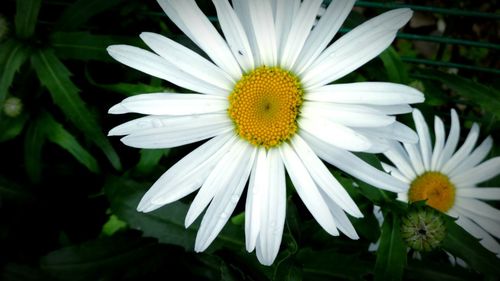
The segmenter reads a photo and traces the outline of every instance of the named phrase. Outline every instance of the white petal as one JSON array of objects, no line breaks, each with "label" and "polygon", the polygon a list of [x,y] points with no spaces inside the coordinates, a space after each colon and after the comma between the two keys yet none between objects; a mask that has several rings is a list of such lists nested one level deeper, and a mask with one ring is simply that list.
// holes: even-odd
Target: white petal
[{"label": "white petal", "polygon": [[381,164],[384,170],[390,174],[391,176],[395,177],[400,180],[406,183],[410,184],[411,182],[411,180],[410,180],[404,175],[395,167],[387,164],[383,162],[381,162]]},{"label": "white petal", "polygon": [[397,200],[407,203],[409,202],[408,193],[406,192],[402,193],[398,193],[397,196]]},{"label": "white petal", "polygon": [[456,189],[456,192],[457,196],[463,197],[480,199],[487,200],[500,200],[500,188],[498,187],[469,187],[467,188],[460,188]]},{"label": "white petal", "polygon": [[267,158],[266,148],[259,148],[257,154],[250,178],[249,187],[247,193],[247,197],[245,211],[245,227],[246,249],[249,252],[253,251],[255,248],[261,225],[261,212],[263,212],[262,203],[263,197],[265,197],[269,188],[271,188],[269,185],[269,162]]},{"label": "white petal", "polygon": [[280,61],[281,65],[284,69],[291,69],[298,57],[310,32],[315,20],[322,1],[323,0],[311,0],[309,1],[303,1],[297,13],[293,19],[291,27],[289,31]]},{"label": "white petal", "polygon": [[175,24],[194,42],[211,58],[213,62],[221,68],[235,80],[239,80],[242,74],[239,66],[226,43],[212,24],[199,8],[194,0],[157,0],[164,11]]},{"label": "white petal", "polygon": [[248,1],[250,18],[255,36],[257,46],[260,56],[260,63],[269,66],[275,66],[277,63],[277,49],[275,29],[272,7],[269,0],[260,0],[256,1]]},{"label": "white petal", "polygon": [[233,6],[236,14],[241,22],[247,36],[253,56],[254,66],[258,66],[261,65],[259,51],[257,45],[257,41],[252,23],[250,16],[250,12],[249,1],[245,0],[232,0]]},{"label": "white petal", "polygon": [[463,161],[467,158],[474,147],[478,139],[479,135],[479,127],[477,123],[474,123],[464,143],[451,158],[446,162],[441,170],[443,173],[448,174]]},{"label": "white petal", "polygon": [[303,75],[302,81],[305,88],[314,88],[322,86],[338,79],[355,70],[378,55],[391,44],[395,37],[398,29],[408,22],[412,15],[412,10],[406,9],[400,9],[392,10],[376,17],[362,24],[335,42],[323,52],[309,68],[298,75]]},{"label": "white petal", "polygon": [[491,159],[490,159],[475,167],[466,171],[450,178],[450,180],[458,186],[471,186],[488,180],[500,174],[500,157],[496,157]]},{"label": "white petal", "polygon": [[405,143],[415,143],[418,141],[418,137],[416,133],[412,129],[405,125],[399,122],[394,122],[387,126],[382,127],[370,128],[356,128],[358,132],[360,132],[366,135],[377,137],[388,140],[396,140]]},{"label": "white petal", "polygon": [[417,175],[414,170],[411,164],[409,157],[407,153],[399,143],[393,143],[390,150],[383,153],[398,169],[405,177],[406,179],[411,181],[417,177]]},{"label": "white petal", "polygon": [[356,204],[351,198],[347,192],[340,183],[336,180],[323,163],[316,155],[303,139],[298,134],[292,138],[292,146],[308,171],[310,175],[319,188],[324,192],[326,196],[330,198],[343,209],[353,216],[359,218],[363,216],[363,215]]},{"label": "white petal", "polygon": [[220,112],[226,111],[229,105],[227,98],[218,97],[198,94],[183,94],[161,93],[150,93],[146,94],[136,95],[125,99],[117,106],[112,107],[108,113],[115,114],[120,114],[133,112],[136,113],[156,115],[187,115]]},{"label": "white petal", "polygon": [[415,144],[408,143],[404,143],[405,150],[406,150],[410,159],[415,172],[419,175],[423,174],[426,170],[423,164],[421,153],[419,147]]},{"label": "white petal", "polygon": [[377,110],[389,115],[394,115],[410,113],[413,111],[413,108],[407,104],[400,104],[396,105],[370,105],[370,107]]},{"label": "white petal", "polygon": [[207,94],[223,96],[227,96],[227,91],[206,82],[192,75],[181,70],[163,58],[153,53],[136,47],[125,45],[112,45],[107,48],[108,53],[116,60],[128,66],[145,73],[168,81],[181,87],[202,93]]},{"label": "white petal", "polygon": [[239,63],[242,69],[246,72],[251,71],[255,66],[252,52],[249,41],[241,22],[227,0],[212,0],[216,8],[220,25],[233,55]]},{"label": "white petal", "polygon": [[[275,23],[275,29],[277,41],[278,58],[281,58],[285,48],[288,36],[290,35],[290,30],[300,6],[300,0],[276,0]],[[281,61],[278,62],[281,64]]]},{"label": "white petal", "polygon": [[429,130],[426,122],[420,111],[416,108],[413,112],[413,117],[418,135],[419,135],[419,145],[423,163],[425,170],[430,170],[431,164],[431,155],[432,147]]},{"label": "white petal", "polygon": [[287,143],[283,143],[279,148],[285,166],[299,196],[318,223],[330,234],[335,236],[339,235],[336,225],[327,205],[323,199],[318,189],[303,163],[301,161],[293,150]]},{"label": "white petal", "polygon": [[197,148],[180,160],[164,173],[153,185],[143,197],[138,205],[137,210],[143,212],[148,212],[158,208],[164,205],[175,201],[187,195],[196,190],[201,186],[208,176],[213,167],[220,159],[224,155],[224,151],[229,148],[236,138],[231,132],[230,134],[221,135],[213,138]]},{"label": "white petal", "polygon": [[468,157],[457,166],[454,170],[450,172],[449,176],[452,177],[456,176],[474,167],[479,163],[487,156],[493,145],[493,140],[491,137],[487,137]]},{"label": "white petal", "polygon": [[170,39],[159,34],[148,32],[143,32],[140,36],[143,41],[156,53],[169,62],[177,67],[181,70],[208,83],[218,87],[227,92],[231,92],[234,81],[230,76],[212,63],[193,51]]},{"label": "white petal", "polygon": [[411,87],[399,84],[383,82],[356,82],[358,83],[336,84],[328,85],[312,90],[305,95],[304,99],[308,100],[325,102],[348,103],[379,105],[393,105],[419,103],[424,101],[424,97],[421,92]]},{"label": "white petal", "polygon": [[308,118],[326,118],[335,123],[338,123],[346,126],[359,127],[378,127],[387,126],[395,122],[395,117],[386,115],[382,113],[372,109],[368,106],[350,105],[320,102],[311,102],[307,101],[303,103],[301,110],[301,116],[304,116]]},{"label": "white petal", "polygon": [[500,222],[481,216],[475,214],[462,209],[459,206],[456,210],[456,211],[471,219],[471,220],[477,224],[482,228],[495,237],[500,238]]},{"label": "white petal", "polygon": [[500,210],[497,209],[486,203],[476,199],[467,198],[459,197],[455,197],[455,204],[468,211],[474,213],[478,215],[484,216],[500,222]]},{"label": "white petal", "polygon": [[[148,121],[155,127],[135,131],[120,140],[128,146],[140,148],[169,148],[183,145],[203,140],[232,130],[233,129],[232,122],[228,119],[226,114],[207,114],[200,118],[195,118],[198,116],[185,116],[174,118],[163,118],[160,116],[157,118],[152,117],[148,118],[141,118],[141,122]],[[116,129],[120,129],[118,126]]]},{"label": "white petal", "polygon": [[320,140],[314,136],[306,132],[300,132],[300,136],[304,138],[310,146],[320,158],[326,161],[352,176],[376,187],[387,190],[397,192],[405,191],[409,188],[407,184],[395,178],[384,172],[379,170],[368,164],[353,154],[347,151],[328,144]]},{"label": "white petal", "polygon": [[343,233],[351,239],[357,240],[359,237],[355,230],[355,229],[349,219],[344,212],[344,210],[333,201],[332,198],[325,194],[323,190],[320,190],[323,197],[329,208],[332,215],[337,223],[337,228]]},{"label": "white petal", "polygon": [[285,172],[282,160],[278,149],[270,149],[268,153],[269,169],[268,181],[269,181],[268,189],[263,191],[266,193],[265,200],[261,202],[263,209],[261,221],[261,230],[259,236],[259,244],[257,247],[257,256],[260,262],[265,265],[271,265],[278,254],[281,242],[285,220],[286,208],[286,191]]},{"label": "white petal", "polygon": [[447,137],[446,143],[441,154],[437,163],[436,169],[441,170],[443,166],[450,158],[453,154],[457,146],[459,140],[460,134],[460,123],[456,111],[452,109],[451,112],[451,126],[448,138]]},{"label": "white petal", "polygon": [[[195,251],[198,252],[204,251],[212,242],[223,228],[232,213],[238,202],[247,181],[254,160],[256,149],[244,141],[240,141],[239,145],[243,151],[240,156],[232,161],[227,169],[223,169],[218,171],[224,179],[218,179],[216,184],[220,186],[218,190],[222,191],[216,193],[202,220],[196,237],[195,246]],[[211,179],[209,175],[207,182]],[[233,169],[231,166],[235,166]]]},{"label": "white petal", "polygon": [[484,230],[478,226],[472,221],[468,218],[462,215],[456,222],[459,225],[473,236],[482,240],[478,241],[488,250],[497,254],[500,253],[500,244],[495,240]]},{"label": "white petal", "polygon": [[431,170],[435,171],[436,170],[438,169],[438,163],[439,157],[440,157],[444,147],[445,139],[445,131],[443,122],[439,117],[435,116],[434,120],[435,142],[431,160]]},{"label": "white petal", "polygon": [[332,1],[312,31],[307,39],[296,63],[292,69],[297,73],[301,73],[318,57],[335,35],[350,12],[354,4],[355,0],[335,0],[337,1]]}]

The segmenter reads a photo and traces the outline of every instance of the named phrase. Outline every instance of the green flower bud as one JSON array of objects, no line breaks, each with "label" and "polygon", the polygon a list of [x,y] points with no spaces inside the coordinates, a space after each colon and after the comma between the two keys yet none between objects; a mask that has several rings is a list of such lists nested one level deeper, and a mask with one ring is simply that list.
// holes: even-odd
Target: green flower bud
[{"label": "green flower bud", "polygon": [[410,211],[406,216],[402,218],[401,231],[403,239],[408,246],[409,247],[417,251],[430,251],[438,247],[446,235],[446,227],[441,213],[427,206],[418,207]]},{"label": "green flower bud", "polygon": [[5,102],[3,106],[3,110],[6,116],[11,117],[13,118],[18,116],[22,111],[23,105],[21,99],[20,99],[16,97],[10,97],[5,100]]}]

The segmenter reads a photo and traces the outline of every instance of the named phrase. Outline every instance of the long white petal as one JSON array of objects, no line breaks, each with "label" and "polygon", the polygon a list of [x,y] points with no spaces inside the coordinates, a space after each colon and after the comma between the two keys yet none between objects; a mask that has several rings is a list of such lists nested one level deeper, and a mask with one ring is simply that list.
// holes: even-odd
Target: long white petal
[{"label": "long white petal", "polygon": [[255,67],[253,55],[248,38],[240,20],[232,8],[227,0],[213,0],[221,27],[233,55],[239,63],[242,69],[246,72],[251,71]]},{"label": "long white petal", "polygon": [[343,233],[351,239],[357,240],[359,237],[355,230],[354,226],[352,224],[344,212],[344,209],[337,205],[332,199],[332,198],[324,193],[324,190],[320,190],[323,197],[329,208],[332,215],[337,223],[337,228]]},{"label": "long white petal", "polygon": [[277,62],[277,49],[275,27],[272,8],[270,0],[259,0],[255,1],[248,1],[250,18],[255,36],[257,46],[260,56],[260,63],[269,66],[276,66]]},{"label": "long white petal", "polygon": [[411,180],[406,177],[406,176],[402,174],[400,170],[399,170],[395,167],[387,164],[383,162],[381,162],[381,164],[384,170],[390,174],[391,176],[395,177],[400,180],[408,184],[412,183],[411,182]]},{"label": "long white petal", "polygon": [[451,112],[451,126],[448,138],[447,137],[446,143],[440,156],[437,162],[436,169],[441,170],[444,164],[447,163],[450,158],[453,154],[457,146],[459,140],[460,134],[460,123],[456,111],[452,109]]},{"label": "long white petal", "polygon": [[280,61],[281,66],[286,69],[291,69],[298,57],[310,32],[315,20],[322,1],[323,0],[312,0],[308,1],[303,1],[299,9],[297,14],[293,19],[291,27],[289,31]]},{"label": "long white petal", "polygon": [[328,85],[312,90],[304,95],[304,99],[308,100],[324,102],[348,103],[378,105],[393,105],[418,103],[423,102],[424,98],[423,94],[419,91],[411,87],[399,84],[384,82],[358,82],[356,83],[336,84]]},{"label": "long white petal", "polygon": [[379,170],[368,164],[353,154],[347,151],[328,144],[320,140],[314,136],[306,132],[303,131],[298,134],[303,137],[310,146],[320,158],[335,166],[345,172],[367,183],[379,188],[396,192],[401,192],[405,191],[409,188],[407,184],[395,178],[384,172]]},{"label": "long white petal", "polygon": [[195,52],[170,39],[159,34],[148,32],[143,32],[140,36],[143,41],[156,53],[183,71],[206,82],[218,87],[227,92],[231,91],[234,81],[228,74],[218,67]]},{"label": "long white petal", "polygon": [[402,123],[398,122],[393,122],[392,124],[382,127],[360,128],[356,128],[357,131],[366,135],[377,137],[387,140],[394,140],[399,141],[405,143],[415,143],[418,141],[418,137],[416,133],[410,128]]},{"label": "long white petal", "polygon": [[163,58],[151,52],[136,47],[125,45],[112,45],[107,48],[108,53],[116,60],[128,66],[145,73],[168,81],[181,87],[201,93],[222,96],[227,96],[227,91],[206,82],[188,73],[183,71]]},{"label": "long white petal", "polygon": [[234,10],[242,24],[248,39],[253,56],[254,66],[258,66],[261,65],[260,59],[260,55],[259,50],[257,46],[257,41],[254,30],[251,18],[250,13],[249,1],[245,0],[232,0]]},{"label": "long white petal", "polygon": [[267,190],[270,188],[268,179],[269,177],[269,162],[267,158],[266,148],[259,148],[251,175],[247,195],[245,211],[245,227],[246,249],[249,253],[255,249],[256,243],[261,227],[261,214],[263,211],[262,202],[267,194]]},{"label": "long white petal", "polygon": [[222,156],[224,151],[233,143],[236,138],[231,132],[230,134],[220,135],[213,138],[197,148],[180,160],[164,173],[153,185],[143,197],[138,205],[137,210],[143,212],[148,212],[179,199],[196,190],[202,185],[212,168],[214,164],[218,162]]},{"label": "long white petal", "polygon": [[500,222],[492,220],[492,219],[482,216],[476,214],[465,210],[457,206],[455,210],[460,213],[469,218],[478,225],[485,230],[490,234],[497,238],[500,238]]},{"label": "long white petal", "polygon": [[282,238],[286,212],[286,187],[284,166],[278,149],[270,149],[268,153],[269,169],[268,181],[269,181],[268,189],[263,191],[266,193],[265,200],[261,202],[263,209],[261,223],[261,230],[259,236],[259,244],[257,247],[257,256],[260,262],[265,265],[271,265],[278,254]]},{"label": "long white petal", "polygon": [[463,188],[460,188],[456,189],[456,192],[457,196],[487,200],[500,200],[500,187],[467,187]]},{"label": "long white petal", "polygon": [[133,112],[134,113],[157,115],[187,115],[219,112],[223,112],[228,109],[229,104],[227,98],[198,94],[183,94],[161,93],[150,93],[146,94],[136,95],[125,99],[116,106],[112,107],[108,113],[115,114],[120,114]]},{"label": "long white petal", "polygon": [[164,11],[175,24],[194,42],[211,58],[213,62],[221,68],[235,80],[239,80],[242,74],[241,69],[228,46],[212,24],[200,9],[194,0],[157,0]]},{"label": "long white petal", "polygon": [[403,143],[404,147],[407,152],[410,159],[413,167],[415,171],[418,175],[420,175],[426,171],[423,163],[422,158],[419,147],[415,144],[407,143]]},{"label": "long white petal", "polygon": [[445,139],[445,134],[444,123],[439,117],[435,116],[434,120],[435,142],[431,160],[431,170],[435,170],[434,171],[438,169],[438,163],[439,157],[440,157],[444,147]]},{"label": "long white petal", "polygon": [[500,157],[496,157],[486,161],[479,165],[473,168],[463,172],[455,176],[450,177],[450,180],[458,186],[471,186],[488,180],[500,174]]},{"label": "long white petal", "polygon": [[[227,169],[218,171],[224,179],[218,179],[216,184],[220,186],[219,191],[215,195],[202,220],[196,237],[195,246],[195,251],[200,252],[205,250],[217,236],[227,222],[235,208],[238,202],[249,176],[255,155],[256,149],[244,141],[240,141],[239,146],[242,151],[238,157],[232,161]],[[207,182],[211,179],[209,175]],[[231,166],[235,166],[233,169]]]},{"label": "long white petal", "polygon": [[337,147],[353,151],[364,151],[370,148],[372,144],[366,137],[358,133],[354,130],[340,124],[332,122],[324,118],[315,118],[311,119],[307,118],[301,118],[298,123],[300,128],[316,136],[326,142]]},{"label": "long white petal", "polygon": [[406,104],[399,104],[395,105],[370,105],[370,107],[379,111],[383,112],[388,115],[394,115],[410,113],[414,110],[413,109],[410,105]]},{"label": "long white petal", "polygon": [[413,112],[413,117],[418,135],[419,135],[419,145],[423,163],[425,170],[430,170],[431,164],[431,152],[432,148],[429,130],[426,122],[423,116],[419,110],[416,108]]},{"label": "long white petal", "polygon": [[484,216],[500,222],[500,210],[497,209],[486,203],[479,200],[475,199],[460,197],[455,197],[455,204],[468,211],[474,213],[478,215]]},{"label": "long white petal", "polygon": [[497,254],[500,253],[500,244],[494,239],[484,230],[464,215],[461,215],[456,222],[459,225],[473,236],[481,240],[478,242],[482,245],[488,250]]},{"label": "long white petal", "polygon": [[[278,58],[281,58],[285,48],[288,36],[290,35],[290,29],[293,23],[300,6],[300,0],[276,0],[275,23],[275,29],[277,41]],[[278,62],[281,64],[281,61]]]},{"label": "long white petal", "polygon": [[279,148],[285,166],[299,196],[318,223],[330,234],[335,236],[339,235],[335,222],[329,210],[318,189],[303,163],[301,161],[293,150],[287,143],[283,143]]},{"label": "long white petal", "polygon": [[398,169],[408,180],[414,180],[417,176],[411,164],[409,157],[407,153],[399,143],[394,143],[388,151],[384,152],[384,154]]},{"label": "long white petal", "polygon": [[464,143],[457,151],[443,166],[441,170],[443,173],[448,174],[468,157],[470,153],[473,149],[478,139],[479,135],[479,125],[476,123],[474,123]]},{"label": "long white petal", "polygon": [[397,30],[408,22],[412,15],[412,10],[406,9],[400,9],[392,10],[376,17],[362,24],[335,42],[323,52],[309,68],[298,75],[303,75],[302,81],[305,88],[314,88],[323,86],[342,77],[358,68],[378,55],[391,44],[395,37]]},{"label": "long white petal", "polygon": [[491,137],[487,137],[471,154],[454,169],[450,172],[449,176],[454,177],[474,167],[478,164],[487,156],[493,145],[493,140]]},{"label": "long white petal", "polygon": [[330,3],[327,9],[314,28],[307,39],[296,63],[293,67],[293,70],[297,73],[302,73],[320,54],[322,52],[338,31],[350,12],[354,4],[355,0],[335,0]]},{"label": "long white petal", "polygon": [[160,115],[158,118],[151,117],[147,118],[142,118],[141,121],[149,121],[153,127],[147,129],[137,130],[122,138],[121,141],[128,146],[140,148],[167,148],[179,146],[203,140],[232,130],[232,124],[225,114],[208,114],[199,119],[194,116],[185,116],[174,118],[167,118],[163,119]]},{"label": "long white petal", "polygon": [[351,198],[347,192],[340,183],[336,180],[323,163],[316,155],[303,139],[298,134],[292,138],[292,146],[308,171],[314,181],[323,192],[344,210],[353,216],[359,218],[363,216],[363,215],[356,204]]},{"label": "long white petal", "polygon": [[395,122],[395,117],[386,115],[376,110],[374,110],[367,106],[345,105],[341,105],[333,103],[315,102],[307,101],[303,103],[301,110],[301,116],[305,116],[312,119],[313,117],[322,118],[326,118],[333,122],[347,126],[358,127],[380,127],[387,126]]}]

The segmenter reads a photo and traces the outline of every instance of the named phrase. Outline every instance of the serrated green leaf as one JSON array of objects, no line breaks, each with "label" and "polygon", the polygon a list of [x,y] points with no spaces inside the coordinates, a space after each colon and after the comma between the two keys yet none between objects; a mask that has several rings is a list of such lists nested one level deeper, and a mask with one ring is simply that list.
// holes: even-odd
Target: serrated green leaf
[{"label": "serrated green leaf", "polygon": [[115,169],[121,169],[121,164],[118,156],[108,140],[104,135],[96,119],[86,107],[85,103],[81,99],[79,95],[79,90],[70,79],[71,74],[55,55],[51,49],[39,50],[32,56],[32,64],[42,84],[47,87],[52,96],[54,102],[72,122],[78,128],[103,151]]},{"label": "serrated green leaf", "polygon": [[41,155],[42,157],[42,148],[46,139],[44,134],[36,122],[32,122],[29,126],[25,135],[24,148],[24,157],[25,167],[28,175],[30,179],[34,182],[38,182],[40,181],[42,166]]},{"label": "serrated green leaf", "polygon": [[[7,96],[8,90],[12,83],[14,78],[15,74],[26,60],[29,56],[29,52],[27,48],[20,43],[14,40],[10,40],[0,45],[0,65],[3,65],[0,68],[0,109],[3,108],[4,103]],[[1,113],[0,116],[1,119]]]},{"label": "serrated green leaf", "polygon": [[20,38],[26,39],[31,37],[34,33],[41,4],[41,0],[16,0],[16,12],[15,19],[16,35]]},{"label": "serrated green leaf", "polygon": [[1,119],[0,120],[0,142],[2,142],[13,139],[19,135],[23,129],[28,119],[28,115],[24,112],[18,116],[13,118],[5,117]]},{"label": "serrated green leaf", "polygon": [[85,61],[89,60],[110,61],[112,60],[111,56],[107,53],[106,48],[111,45],[116,44],[128,44],[135,45],[138,40],[126,37],[122,37],[102,35],[95,35],[88,32],[56,32],[50,35],[50,43],[59,58],[66,59],[84,60]]},{"label": "serrated green leaf", "polygon": [[73,155],[77,161],[78,161],[86,167],[91,171],[95,173],[99,172],[99,167],[96,160],[86,149],[81,146],[74,136],[64,129],[64,127],[59,123],[48,113],[42,114],[38,123],[41,128],[45,134],[47,139],[63,148]]},{"label": "serrated green leaf", "polygon": [[146,239],[129,235],[119,235],[121,236],[105,237],[97,240],[86,242],[80,245],[72,246],[53,251],[41,259],[40,264],[41,268],[46,271],[59,278],[66,280],[98,280],[114,270],[122,270],[127,267],[133,265],[150,256],[155,252],[158,245],[153,239]]},{"label": "serrated green leaf", "polygon": [[164,155],[170,151],[169,149],[144,149],[140,150],[140,158],[139,162],[136,166],[135,168],[137,172],[144,174],[151,172],[158,164],[161,159]]},{"label": "serrated green leaf", "polygon": [[500,118],[500,91],[497,90],[463,77],[429,69],[419,75],[420,78],[439,81],[447,86],[462,97],[480,106],[496,115],[497,118]]},{"label": "serrated green leaf", "polygon": [[383,63],[385,69],[387,73],[389,81],[395,83],[406,84],[409,82],[408,73],[405,66],[401,60],[399,55],[393,47],[389,47],[383,52],[379,55]]},{"label": "serrated green leaf", "polygon": [[63,12],[57,23],[54,25],[58,28],[62,30],[73,30],[78,27],[92,17],[100,13],[121,3],[123,0],[109,0],[105,1],[99,0],[78,0],[66,9]]},{"label": "serrated green leaf", "polygon": [[336,250],[314,251],[308,248],[306,248],[299,251],[297,255],[297,260],[301,262],[303,266],[302,269],[304,280],[366,280],[364,277],[370,273],[373,266],[370,261],[365,261],[355,254],[349,254],[349,255],[340,253]]},{"label": "serrated green leaf", "polygon": [[400,227],[400,217],[391,212],[390,212],[385,215],[383,224],[381,230],[380,243],[377,251],[377,255],[375,267],[375,280],[389,281],[392,280],[401,280],[403,275],[403,271],[406,264],[407,255],[406,246],[401,236]]},{"label": "serrated green leaf", "polygon": [[[184,218],[189,207],[185,204],[178,201],[168,204],[155,211],[147,213],[138,212],[136,208],[140,200],[144,194],[144,186],[150,186],[150,184],[140,184],[134,181],[115,178],[109,178],[105,186],[104,190],[111,204],[111,210],[121,219],[128,223],[130,227],[143,231],[144,235],[148,237],[155,237],[162,243],[178,245],[183,247],[187,250],[193,250],[196,233],[199,227],[199,223],[195,223],[186,229],[184,226]],[[208,249],[209,252],[225,247],[239,250],[244,248],[243,235],[243,231],[240,227],[227,223],[222,231]]]},{"label": "serrated green leaf", "polygon": [[496,255],[484,248],[479,242],[479,241],[466,231],[455,223],[451,218],[447,218],[446,228],[447,234],[442,243],[442,248],[452,254],[464,260],[469,266],[478,271],[486,274],[490,274],[494,276],[500,276],[500,261],[496,256]]}]

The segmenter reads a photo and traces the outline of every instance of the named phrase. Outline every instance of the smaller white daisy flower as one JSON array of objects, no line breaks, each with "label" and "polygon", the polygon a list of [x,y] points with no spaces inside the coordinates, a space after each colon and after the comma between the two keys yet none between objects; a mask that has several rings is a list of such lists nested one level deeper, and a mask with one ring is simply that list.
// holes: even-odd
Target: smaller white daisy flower
[{"label": "smaller white daisy flower", "polygon": [[500,245],[495,238],[500,238],[500,210],[480,200],[500,200],[500,187],[478,187],[477,184],[484,182],[500,174],[500,156],[482,162],[492,148],[493,142],[492,137],[487,137],[478,147],[474,149],[479,136],[479,125],[474,123],[463,145],[456,151],[460,134],[460,127],[457,114],[453,109],[451,113],[452,119],[450,132],[448,137],[445,141],[445,129],[442,120],[436,116],[434,121],[435,133],[435,143],[432,147],[429,129],[420,111],[414,109],[413,117],[419,138],[419,144],[397,144],[383,154],[390,160],[394,166],[383,163],[384,168],[393,176],[407,183],[407,191],[398,194],[398,199],[407,202],[412,202],[425,200],[428,205],[457,219],[456,223],[473,236],[479,239],[483,246],[500,257]]}]

